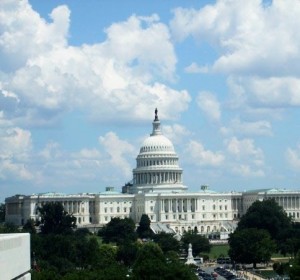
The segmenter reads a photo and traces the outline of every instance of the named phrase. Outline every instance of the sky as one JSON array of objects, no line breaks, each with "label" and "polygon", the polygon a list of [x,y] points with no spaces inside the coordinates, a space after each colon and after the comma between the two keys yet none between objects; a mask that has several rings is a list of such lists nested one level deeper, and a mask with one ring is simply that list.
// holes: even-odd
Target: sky
[{"label": "sky", "polygon": [[110,185],[121,192],[121,186],[132,179],[132,170],[135,166],[139,148],[152,131],[155,107],[161,121],[163,133],[173,142],[183,171],[184,184],[192,191],[198,191],[202,185],[208,185],[211,190],[223,192],[267,188],[284,188],[299,191],[300,172],[300,0],[249,1],[229,0],[212,1],[144,0],[83,0],[0,0],[0,202],[11,195],[56,192],[70,194],[83,192],[98,193]]}]

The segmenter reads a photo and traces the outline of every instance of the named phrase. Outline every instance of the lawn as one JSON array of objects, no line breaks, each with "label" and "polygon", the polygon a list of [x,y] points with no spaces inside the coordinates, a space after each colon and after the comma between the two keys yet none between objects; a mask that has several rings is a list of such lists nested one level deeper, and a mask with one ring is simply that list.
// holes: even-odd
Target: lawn
[{"label": "lawn", "polygon": [[207,255],[209,255],[209,259],[216,259],[221,256],[227,257],[228,255],[229,245],[227,244],[221,244],[219,245],[212,245],[212,247],[210,253]]}]

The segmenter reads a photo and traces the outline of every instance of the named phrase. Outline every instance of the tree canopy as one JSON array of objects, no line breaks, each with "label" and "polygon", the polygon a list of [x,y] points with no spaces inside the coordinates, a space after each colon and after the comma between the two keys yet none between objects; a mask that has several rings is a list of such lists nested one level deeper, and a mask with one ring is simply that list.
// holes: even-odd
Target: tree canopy
[{"label": "tree canopy", "polygon": [[135,225],[134,221],[130,218],[126,218],[122,219],[117,217],[118,218],[112,218],[110,222],[103,227],[103,228],[99,230],[98,234],[102,237],[104,243],[114,242],[118,244],[123,244],[123,243],[135,241],[137,237],[135,230]]},{"label": "tree canopy", "polygon": [[173,251],[178,252],[180,248],[180,242],[176,239],[174,238],[174,234],[162,232],[161,233],[155,234],[153,237],[153,241],[158,244],[164,253],[168,252],[169,251]]},{"label": "tree canopy", "polygon": [[271,238],[270,234],[266,230],[250,228],[248,229],[244,229],[238,230],[231,234],[229,240],[229,245],[230,247],[229,252],[229,257],[236,262],[245,263],[249,264],[252,263],[255,268],[256,264],[260,262],[266,262],[270,260],[272,253],[274,253],[276,248],[276,244]]},{"label": "tree canopy", "polygon": [[72,232],[73,229],[76,228],[76,218],[72,215],[68,214],[64,209],[63,205],[59,202],[48,202],[38,208],[38,210],[40,214],[41,219],[40,224],[41,231],[43,234],[47,234],[51,233],[56,234],[68,233]]},{"label": "tree canopy", "polygon": [[153,237],[153,233],[150,227],[151,222],[147,214],[142,214],[139,224],[139,225],[136,231],[139,237],[142,238],[151,238]]},{"label": "tree canopy", "polygon": [[197,231],[188,231],[190,232],[185,232],[182,237],[181,241],[183,244],[185,251],[187,252],[189,244],[191,243],[192,244],[193,254],[195,256],[199,255],[199,253],[204,252],[210,252],[211,246],[209,243],[209,239],[204,236],[198,234]]},{"label": "tree canopy", "polygon": [[5,208],[5,204],[4,203],[0,203],[0,223],[3,223],[5,220],[5,213],[6,209]]},{"label": "tree canopy", "polygon": [[292,227],[292,222],[290,217],[288,217],[286,213],[282,207],[278,205],[274,199],[268,199],[261,201],[256,201],[250,206],[245,215],[242,216],[238,224],[237,230],[245,229],[250,228],[264,229],[270,233],[271,238],[275,240],[280,242],[280,236],[283,234],[281,233]]},{"label": "tree canopy", "polygon": [[132,275],[132,279],[159,280],[172,280],[176,279],[181,280],[191,280],[198,279],[195,274],[191,271],[190,267],[185,265],[175,258],[167,259],[158,245],[152,242],[147,242],[141,247],[139,251],[135,262],[133,266]]}]

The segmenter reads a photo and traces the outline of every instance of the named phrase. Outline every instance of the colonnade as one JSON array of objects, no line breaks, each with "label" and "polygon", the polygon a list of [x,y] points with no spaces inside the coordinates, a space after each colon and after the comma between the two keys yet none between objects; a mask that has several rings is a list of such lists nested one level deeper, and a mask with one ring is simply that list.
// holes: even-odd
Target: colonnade
[{"label": "colonnade", "polygon": [[178,212],[195,212],[198,208],[198,203],[197,199],[191,198],[186,198],[182,199],[165,199],[161,200],[161,204],[160,207],[162,211],[163,212],[167,213]]},{"label": "colonnade", "polygon": [[276,202],[286,210],[296,209],[300,209],[300,197],[298,196],[282,196],[278,197],[274,197]]},{"label": "colonnade", "polygon": [[143,173],[135,173],[134,176],[135,184],[139,185],[140,184],[153,184],[174,183],[181,183],[182,181],[182,173],[180,172],[147,172]]},{"label": "colonnade", "polygon": [[241,210],[242,208],[242,198],[232,198],[232,210]]},{"label": "colonnade", "polygon": [[[83,201],[74,200],[66,201],[57,201],[63,204],[64,210],[70,214],[75,214],[73,215],[82,214],[88,213],[88,204]],[[40,203],[35,203],[35,207],[32,208],[32,212],[36,212],[37,211],[37,207],[41,207],[43,204],[43,202],[38,202]],[[35,214],[37,213],[33,213],[31,214]]]},{"label": "colonnade", "polygon": [[137,162],[137,167],[155,166],[178,166],[178,158],[170,159],[159,159],[139,158]]}]

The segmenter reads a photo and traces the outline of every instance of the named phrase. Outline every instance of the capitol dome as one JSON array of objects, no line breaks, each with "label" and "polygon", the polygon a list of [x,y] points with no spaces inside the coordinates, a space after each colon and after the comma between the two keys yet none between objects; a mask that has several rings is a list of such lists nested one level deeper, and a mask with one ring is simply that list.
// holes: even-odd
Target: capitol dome
[{"label": "capitol dome", "polygon": [[140,155],[141,153],[145,153],[162,152],[173,152],[175,153],[174,147],[171,141],[166,137],[162,135],[153,135],[145,139],[140,149]]},{"label": "capitol dome", "polygon": [[153,126],[153,130],[149,137],[144,140],[136,160],[137,164],[135,169],[133,169],[133,185],[131,191],[132,193],[145,192],[173,192],[184,191],[188,188],[182,184],[182,170],[178,164],[178,157],[171,141],[162,134],[156,108],[155,113],[155,118],[152,124]]}]

